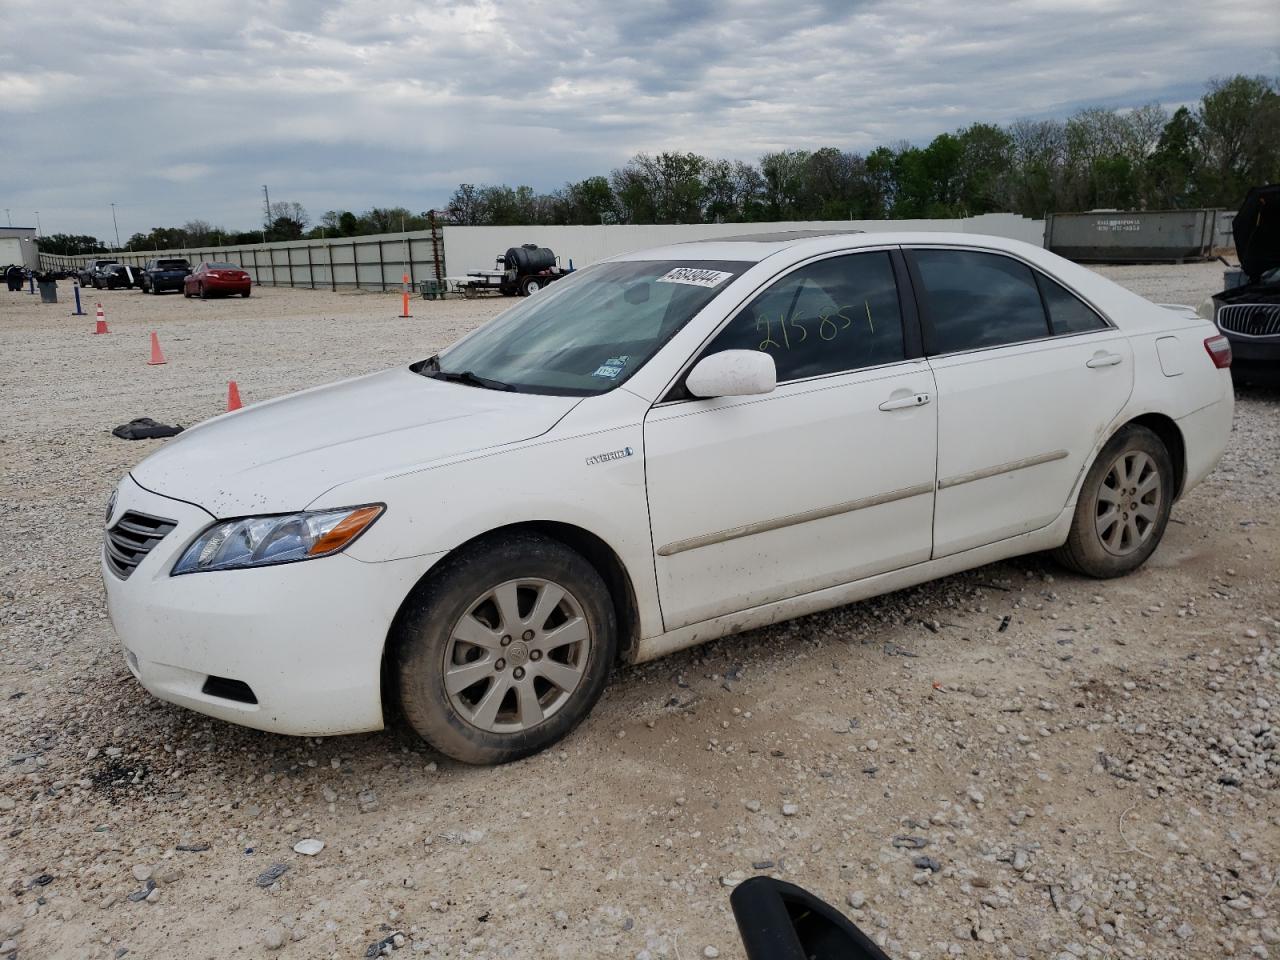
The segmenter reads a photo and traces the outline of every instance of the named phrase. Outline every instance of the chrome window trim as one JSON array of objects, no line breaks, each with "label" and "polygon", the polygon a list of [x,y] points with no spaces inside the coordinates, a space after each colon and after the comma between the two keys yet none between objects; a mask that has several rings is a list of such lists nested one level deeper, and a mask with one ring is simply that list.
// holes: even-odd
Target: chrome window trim
[{"label": "chrome window trim", "polygon": [[[1088,298],[1081,294],[1073,287],[1048,273],[1034,263],[1016,254],[1005,250],[988,247],[947,244],[912,243],[901,247],[905,255],[917,250],[953,250],[959,252],[975,252],[1007,257],[1026,266],[1035,274],[1039,274],[1056,283],[1083,303],[1104,322],[1103,329],[1059,334],[1050,333],[1046,336],[1017,341],[941,353],[925,353],[929,360],[979,353],[1027,344],[1063,340],[1073,337],[1095,335],[1119,330],[1110,317]],[[1042,307],[1045,311],[1046,329],[1052,327],[1046,306],[1041,298]],[[915,291],[918,301],[925,291]],[[923,327],[927,311],[921,310]]]}]

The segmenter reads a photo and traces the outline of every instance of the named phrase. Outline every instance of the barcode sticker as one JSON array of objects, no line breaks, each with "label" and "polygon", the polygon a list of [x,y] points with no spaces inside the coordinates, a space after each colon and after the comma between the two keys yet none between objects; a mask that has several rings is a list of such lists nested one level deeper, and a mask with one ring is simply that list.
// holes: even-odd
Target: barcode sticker
[{"label": "barcode sticker", "polygon": [[709,288],[714,288],[733,276],[732,273],[707,269],[689,268],[674,268],[664,276],[657,278],[656,282],[692,285]]}]

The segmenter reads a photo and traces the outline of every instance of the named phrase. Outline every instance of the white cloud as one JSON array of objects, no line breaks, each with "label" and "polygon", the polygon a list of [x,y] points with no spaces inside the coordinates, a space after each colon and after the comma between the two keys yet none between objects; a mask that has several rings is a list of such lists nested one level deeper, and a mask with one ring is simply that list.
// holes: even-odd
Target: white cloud
[{"label": "white cloud", "polygon": [[618,166],[634,152],[676,148],[749,160],[770,149],[830,145],[863,150],[904,139],[919,141],[973,121],[1061,114],[1083,104],[1179,103],[1196,99],[1206,78],[1227,72],[1277,72],[1275,38],[1258,29],[1256,1],[1132,0],[981,0],[943,5],[927,0],[530,0],[515,5],[488,0],[321,0],[81,4],[9,0],[0,59],[0,122],[4,130],[0,190],[5,207],[39,209],[46,231],[107,233],[114,199],[124,233],[198,217],[234,228],[251,227],[258,217],[261,183],[269,183],[274,198],[300,200],[317,216],[327,208],[402,204],[418,210],[443,203],[460,180],[529,183],[540,190]]}]

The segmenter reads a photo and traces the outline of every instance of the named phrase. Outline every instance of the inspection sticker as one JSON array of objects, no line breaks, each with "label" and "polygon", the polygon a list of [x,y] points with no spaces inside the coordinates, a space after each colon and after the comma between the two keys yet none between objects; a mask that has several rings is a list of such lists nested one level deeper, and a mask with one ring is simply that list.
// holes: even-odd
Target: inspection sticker
[{"label": "inspection sticker", "polygon": [[714,288],[733,276],[732,273],[706,269],[684,267],[673,269],[655,281],[661,283],[673,283],[698,286],[709,288]]},{"label": "inspection sticker", "polygon": [[628,354],[620,357],[611,358],[606,361],[593,372],[592,376],[612,379],[616,379],[618,375],[622,372],[629,358]]}]

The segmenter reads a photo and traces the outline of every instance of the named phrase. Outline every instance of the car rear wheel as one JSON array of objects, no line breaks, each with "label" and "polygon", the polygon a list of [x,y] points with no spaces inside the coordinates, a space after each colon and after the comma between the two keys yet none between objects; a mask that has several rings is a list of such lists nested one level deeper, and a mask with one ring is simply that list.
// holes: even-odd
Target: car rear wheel
[{"label": "car rear wheel", "polygon": [[610,595],[599,574],[586,559],[559,541],[533,534],[518,534],[477,544],[455,557],[416,590],[398,619],[394,638],[401,707],[410,725],[421,737],[444,754],[470,764],[499,764],[526,757],[560,740],[582,720],[602,694],[616,651],[616,625]]},{"label": "car rear wheel", "polygon": [[203,300],[207,299],[207,295],[206,293],[205,286],[201,283],[198,287],[198,292],[199,298]]},{"label": "car rear wheel", "polygon": [[242,297],[248,299],[251,295],[251,291],[247,289],[243,292]]},{"label": "car rear wheel", "polygon": [[1168,523],[1174,492],[1174,468],[1171,456],[1161,439],[1152,431],[1136,424],[1121,429],[1104,447],[1084,479],[1067,542],[1054,555],[1065,566],[1088,577],[1107,578],[1125,575],[1143,564],[1160,543]]}]

